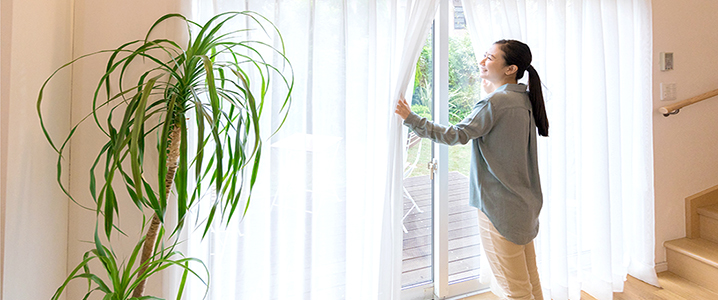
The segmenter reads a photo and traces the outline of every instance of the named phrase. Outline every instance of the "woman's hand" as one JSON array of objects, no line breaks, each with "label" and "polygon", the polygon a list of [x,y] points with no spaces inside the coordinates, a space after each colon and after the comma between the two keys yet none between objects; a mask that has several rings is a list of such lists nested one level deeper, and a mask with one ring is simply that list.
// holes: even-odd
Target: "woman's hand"
[{"label": "woman's hand", "polygon": [[398,101],[395,112],[397,114],[404,120],[409,116],[412,111],[409,105],[402,95]]}]

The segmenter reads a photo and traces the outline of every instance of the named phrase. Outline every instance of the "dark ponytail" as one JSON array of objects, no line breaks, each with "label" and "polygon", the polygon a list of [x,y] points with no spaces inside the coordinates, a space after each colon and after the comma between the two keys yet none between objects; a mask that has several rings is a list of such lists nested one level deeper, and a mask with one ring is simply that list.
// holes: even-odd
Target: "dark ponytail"
[{"label": "dark ponytail", "polygon": [[501,49],[504,53],[504,59],[507,66],[516,65],[518,69],[516,73],[516,80],[521,79],[526,70],[529,74],[528,83],[529,81],[529,98],[532,106],[533,116],[540,136],[548,136],[548,132],[549,124],[546,112],[542,90],[541,81],[537,72],[531,65],[532,57],[530,49],[526,44],[516,40],[500,40],[494,43],[500,45]]},{"label": "dark ponytail", "polygon": [[527,69],[529,76],[528,80],[529,86],[529,97],[532,107],[533,115],[538,131],[539,135],[548,137],[549,124],[546,112],[542,90],[541,81],[537,72],[530,64]]}]

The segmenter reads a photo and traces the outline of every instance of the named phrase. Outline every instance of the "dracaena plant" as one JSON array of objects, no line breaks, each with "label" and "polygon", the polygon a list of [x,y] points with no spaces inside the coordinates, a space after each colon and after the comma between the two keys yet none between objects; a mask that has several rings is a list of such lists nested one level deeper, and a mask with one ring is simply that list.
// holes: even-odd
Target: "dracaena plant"
[{"label": "dracaena plant", "polygon": [[[179,296],[188,274],[201,278],[190,266],[189,262],[201,262],[184,256],[175,249],[177,232],[181,229],[189,210],[201,201],[213,201],[199,219],[205,220],[204,235],[216,219],[228,223],[233,216],[243,217],[249,208],[250,198],[258,173],[264,136],[260,135],[260,121],[269,92],[280,99],[279,120],[286,120],[294,82],[292,71],[279,30],[266,18],[255,12],[223,12],[201,25],[178,14],[167,14],[158,19],[149,29],[145,38],[128,42],[115,49],[100,51],[82,56],[61,67],[48,78],[38,94],[37,107],[42,128],[50,144],[58,154],[57,170],[60,187],[73,201],[77,202],[59,179],[62,172],[62,157],[78,126],[83,123],[92,123],[104,134],[105,140],[90,169],[89,193],[94,201],[97,218],[93,249],[89,251],[53,297],[58,298],[72,279],[81,279],[89,281],[86,297],[97,291],[105,294],[106,299],[156,299],[143,295],[146,279],[172,265],[180,266],[185,273],[178,289]],[[47,131],[42,116],[43,91],[48,82],[61,70],[86,57],[96,55],[109,55],[94,92],[91,112],[75,125],[64,139],[54,140]],[[118,227],[119,205],[128,198],[150,221],[143,220],[143,233],[132,254],[122,262],[107,244],[112,234],[123,233]],[[156,27],[171,20],[183,22],[187,29],[184,42],[152,37]],[[175,202],[178,223],[168,228],[165,220],[170,200]],[[101,261],[104,274],[100,276],[89,269],[92,260]],[[202,197],[207,192],[215,194],[211,197]],[[263,40],[247,38],[259,35]],[[156,160],[145,159],[155,154]]]}]

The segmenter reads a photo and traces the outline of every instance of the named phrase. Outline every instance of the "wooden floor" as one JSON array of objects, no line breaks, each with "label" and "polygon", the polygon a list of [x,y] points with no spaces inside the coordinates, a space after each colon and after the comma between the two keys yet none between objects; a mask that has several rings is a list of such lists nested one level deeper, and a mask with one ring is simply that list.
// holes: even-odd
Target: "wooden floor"
[{"label": "wooden floor", "polygon": [[[618,293],[614,293],[613,298],[615,300],[690,300],[714,300],[718,299],[718,294],[712,292],[706,289],[669,272],[663,272],[658,274],[658,278],[661,288],[655,287],[629,276],[624,288],[624,292]],[[465,300],[497,300],[501,299],[490,292],[469,297],[463,299]],[[580,300],[595,300],[595,298],[583,292]]]},{"label": "wooden floor", "polygon": [[[403,245],[402,286],[411,285],[431,280],[431,235],[432,221],[431,188],[429,176],[419,176],[404,179],[404,186],[422,211],[412,208],[413,204],[408,198],[404,196],[404,213],[412,209],[403,223],[408,232],[404,234]],[[480,246],[477,209],[468,205],[468,178],[458,172],[449,172],[449,227],[449,282],[465,279],[478,277]]]}]

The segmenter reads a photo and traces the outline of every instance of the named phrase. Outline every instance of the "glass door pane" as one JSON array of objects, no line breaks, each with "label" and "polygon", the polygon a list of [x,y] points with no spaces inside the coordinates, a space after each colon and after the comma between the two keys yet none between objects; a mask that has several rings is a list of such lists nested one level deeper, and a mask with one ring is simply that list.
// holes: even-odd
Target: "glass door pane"
[{"label": "glass door pane", "polygon": [[[433,237],[432,220],[432,191],[431,176],[426,164],[432,160],[432,142],[427,139],[421,139],[410,131],[406,142],[407,154],[404,171],[404,184],[403,205],[404,213],[402,222],[403,228],[402,287],[406,288],[432,282],[432,241]],[[433,35],[430,32],[417,63],[412,100],[412,111],[432,121],[433,95]]]}]

